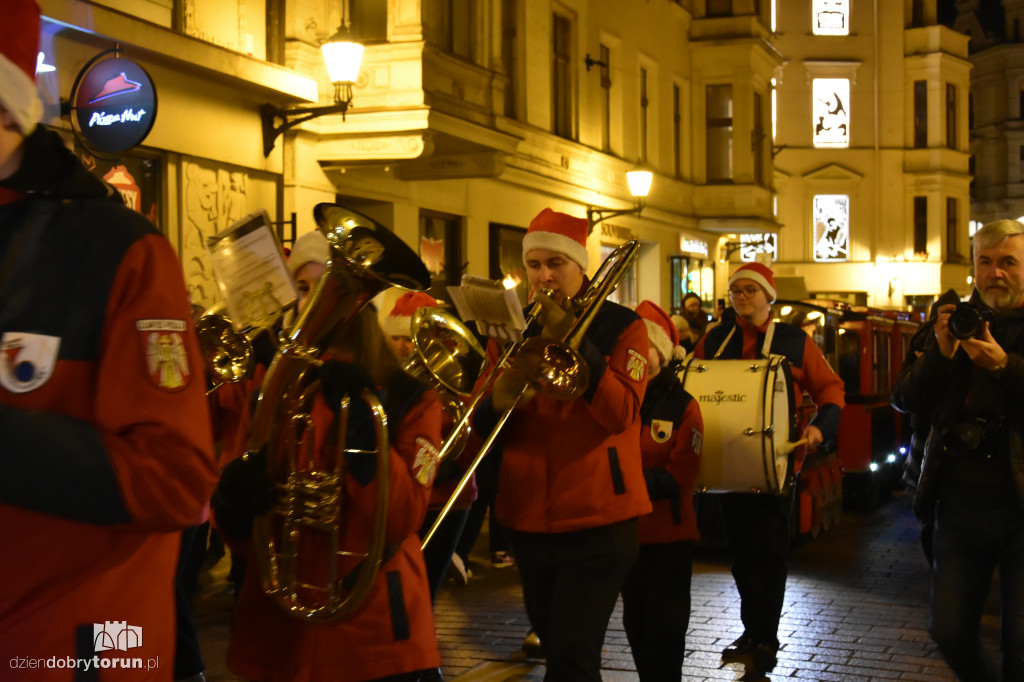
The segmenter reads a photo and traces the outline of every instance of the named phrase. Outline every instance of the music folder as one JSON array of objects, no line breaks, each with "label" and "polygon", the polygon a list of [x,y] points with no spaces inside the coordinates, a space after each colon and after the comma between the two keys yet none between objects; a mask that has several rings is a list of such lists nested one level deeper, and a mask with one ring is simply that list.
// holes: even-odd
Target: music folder
[{"label": "music folder", "polygon": [[297,289],[287,265],[282,247],[265,211],[257,210],[234,223],[226,229],[207,239],[207,246],[215,277],[233,327],[239,331],[255,327],[271,327],[281,315],[284,308],[297,301]]},{"label": "music folder", "polygon": [[515,289],[506,289],[500,281],[494,281],[469,275],[463,275],[460,286],[448,286],[447,290],[451,297],[460,317],[464,321],[475,321],[479,332],[500,342],[517,342],[522,340],[526,325],[526,321]]}]

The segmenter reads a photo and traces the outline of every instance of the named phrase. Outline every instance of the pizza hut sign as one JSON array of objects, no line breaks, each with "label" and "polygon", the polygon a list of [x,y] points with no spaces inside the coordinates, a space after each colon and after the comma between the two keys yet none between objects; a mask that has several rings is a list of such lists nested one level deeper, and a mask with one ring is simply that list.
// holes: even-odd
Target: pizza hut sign
[{"label": "pizza hut sign", "polygon": [[86,67],[79,76],[74,99],[75,118],[81,135],[89,147],[98,152],[120,152],[136,146],[142,142],[152,129],[156,113],[156,96],[153,84],[147,73],[137,64],[129,60],[115,57],[94,62]]}]

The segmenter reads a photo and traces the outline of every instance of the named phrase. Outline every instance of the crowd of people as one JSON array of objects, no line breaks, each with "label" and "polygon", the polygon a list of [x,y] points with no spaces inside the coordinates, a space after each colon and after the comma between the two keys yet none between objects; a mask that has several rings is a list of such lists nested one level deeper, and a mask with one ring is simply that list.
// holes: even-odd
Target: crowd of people
[{"label": "crowd of people", "polygon": [[[500,366],[501,343],[479,336],[494,372],[480,376],[473,434],[502,432],[445,517],[440,513],[483,444],[478,434],[467,440],[462,456],[441,458],[446,440],[459,434],[446,391],[403,364],[417,353],[410,324],[417,311],[443,304],[421,291],[402,294],[384,318],[365,300],[323,333],[315,358],[263,349],[247,379],[212,394],[177,256],[165,238],[74,158],[56,133],[40,125],[34,78],[40,17],[34,0],[8,2],[0,58],[0,422],[8,441],[0,460],[0,517],[9,557],[32,557],[32,571],[16,560],[0,566],[0,660],[60,661],[60,666],[33,665],[21,679],[62,679],[202,680],[204,665],[190,617],[188,584],[209,537],[221,539],[232,553],[237,593],[227,665],[248,680],[426,681],[443,679],[432,609],[447,574],[468,578],[469,552],[487,518],[493,566],[518,569],[529,624],[528,649],[545,660],[547,681],[600,680],[601,654],[609,619],[621,595],[626,633],[641,681],[681,680],[685,662],[694,545],[699,536],[693,491],[701,462],[718,444],[704,442],[704,415],[673,369],[684,356],[713,360],[785,357],[798,395],[807,393],[817,410],[799,433],[808,451],[836,438],[845,388],[810,337],[798,327],[773,321],[774,272],[761,262],[742,265],[728,278],[729,305],[709,316],[699,295],[687,293],[676,316],[647,299],[634,308],[603,300],[582,325],[576,303],[591,285],[587,220],[544,208],[523,237],[522,256],[536,314],[523,334],[561,342],[571,337],[585,380],[570,398],[551,395],[516,365]],[[951,322],[960,305],[940,305],[928,338],[900,377],[892,401],[927,432],[915,508],[929,528],[934,600],[932,634],[953,670],[965,680],[1000,679],[978,642],[982,603],[997,568],[1003,584],[1003,679],[1024,679],[1024,422],[1015,417],[1024,371],[1024,224],[1006,219],[987,225],[975,235],[976,289],[970,303],[983,317],[979,332],[962,337]],[[721,497],[744,631],[721,655],[764,674],[776,667],[791,521],[790,497],[736,492]],[[315,229],[295,242],[288,262],[299,300],[280,322],[287,331],[307,307],[321,305],[322,282],[338,275],[340,251]],[[147,669],[125,669],[111,656],[144,645]],[[369,236],[358,245],[368,258],[384,248]],[[298,406],[302,420],[283,418]]]}]

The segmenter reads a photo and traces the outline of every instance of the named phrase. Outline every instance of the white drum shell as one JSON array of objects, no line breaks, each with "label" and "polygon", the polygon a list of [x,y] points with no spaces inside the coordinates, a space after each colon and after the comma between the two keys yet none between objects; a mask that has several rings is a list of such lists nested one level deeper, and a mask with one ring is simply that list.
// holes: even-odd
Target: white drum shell
[{"label": "white drum shell", "polygon": [[748,492],[780,494],[788,488],[793,470],[793,454],[790,448],[780,447],[793,440],[795,425],[795,404],[792,379],[787,360],[779,355],[767,359],[711,360],[691,358],[678,370],[685,389],[699,402],[704,424],[704,435],[697,492]]}]

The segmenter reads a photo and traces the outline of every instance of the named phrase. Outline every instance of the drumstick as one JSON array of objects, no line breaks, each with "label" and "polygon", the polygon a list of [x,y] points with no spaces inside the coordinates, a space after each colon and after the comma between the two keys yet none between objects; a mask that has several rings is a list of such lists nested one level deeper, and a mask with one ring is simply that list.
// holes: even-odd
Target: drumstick
[{"label": "drumstick", "polygon": [[786,442],[779,445],[776,452],[779,454],[787,455],[798,447],[807,443],[807,439],[806,437],[794,442]]}]

